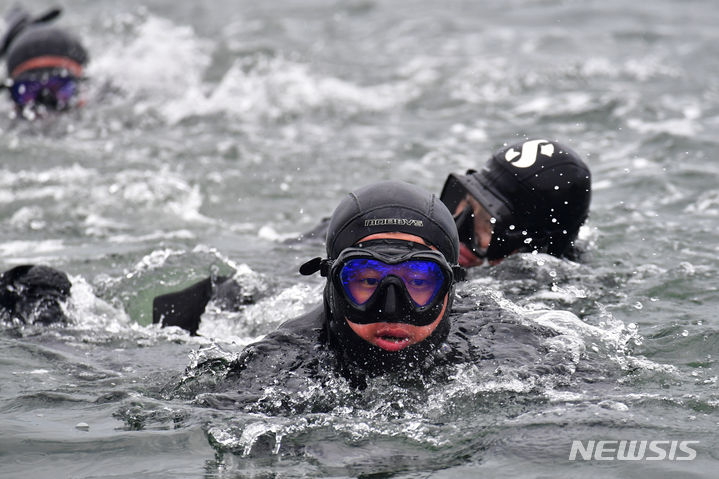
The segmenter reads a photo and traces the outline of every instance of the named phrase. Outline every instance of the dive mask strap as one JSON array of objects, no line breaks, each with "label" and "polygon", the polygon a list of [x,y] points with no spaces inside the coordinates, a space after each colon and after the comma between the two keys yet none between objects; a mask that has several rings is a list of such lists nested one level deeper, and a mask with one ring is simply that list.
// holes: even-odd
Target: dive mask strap
[{"label": "dive mask strap", "polygon": [[323,259],[320,257],[316,257],[301,265],[299,269],[300,274],[307,276],[311,275],[319,271],[322,277],[327,277],[329,274],[334,260],[328,259]]},{"label": "dive mask strap", "polygon": [[452,265],[451,268],[452,269],[453,279],[455,283],[457,282],[464,281],[466,280],[467,272],[467,270],[463,267],[459,265]]}]

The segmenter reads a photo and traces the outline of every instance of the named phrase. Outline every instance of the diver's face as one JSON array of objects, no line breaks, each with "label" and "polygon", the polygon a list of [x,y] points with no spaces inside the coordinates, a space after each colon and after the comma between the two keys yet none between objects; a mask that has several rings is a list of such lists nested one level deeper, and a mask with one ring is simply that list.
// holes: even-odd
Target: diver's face
[{"label": "diver's face", "polygon": [[[472,209],[474,216],[473,220],[474,226],[474,233],[477,244],[477,246],[485,250],[489,247],[493,232],[492,217],[488,211],[473,197],[468,193],[462,201],[458,204],[453,214],[457,216],[469,205]],[[473,254],[469,246],[464,243],[460,243],[460,251],[459,264],[466,268],[478,266],[484,262],[484,258],[480,258]],[[497,259],[488,261],[490,265],[498,264],[503,259]]]},{"label": "diver's face", "polygon": [[[395,352],[423,341],[433,333],[441,321],[445,313],[448,299],[445,294],[441,311],[433,322],[424,326],[419,326],[398,322],[377,322],[365,324],[355,323],[345,318],[348,325],[357,335],[366,341],[386,351]],[[364,237],[359,241],[367,241],[377,239],[397,239],[419,243],[436,249],[424,241],[421,237],[403,233],[380,233]]]}]

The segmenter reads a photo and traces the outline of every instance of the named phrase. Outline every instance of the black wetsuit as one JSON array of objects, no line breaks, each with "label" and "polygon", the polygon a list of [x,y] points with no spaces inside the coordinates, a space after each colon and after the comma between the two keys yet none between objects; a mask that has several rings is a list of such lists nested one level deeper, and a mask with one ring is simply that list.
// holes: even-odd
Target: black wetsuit
[{"label": "black wetsuit", "polygon": [[[221,408],[239,408],[249,411],[281,413],[317,412],[336,406],[331,396],[341,383],[351,388],[363,389],[375,374],[355,364],[330,340],[324,306],[318,306],[300,317],[287,321],[263,339],[244,348],[236,359],[210,358],[188,369],[181,381],[170,386],[168,393],[198,400],[201,404]],[[552,350],[546,340],[556,335],[556,331],[523,322],[515,313],[502,308],[488,296],[477,303],[476,297],[458,300],[450,317],[450,331],[445,341],[422,361],[382,374],[396,382],[409,381],[447,381],[457,365],[471,364],[492,377],[503,375],[503,368],[529,376],[550,373],[566,373],[572,362],[565,352]]]}]

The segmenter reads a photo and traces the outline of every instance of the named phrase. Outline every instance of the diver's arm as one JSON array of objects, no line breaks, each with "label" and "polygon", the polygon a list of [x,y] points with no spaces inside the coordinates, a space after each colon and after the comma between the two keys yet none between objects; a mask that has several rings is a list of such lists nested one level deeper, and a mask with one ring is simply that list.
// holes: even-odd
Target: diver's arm
[{"label": "diver's arm", "polygon": [[[179,291],[164,294],[157,296],[153,299],[153,323],[160,323],[162,327],[177,326],[188,331],[193,335],[197,334],[202,315],[205,311],[207,305],[212,298],[216,289],[211,277],[207,277]],[[220,285],[233,279],[225,277],[221,277],[216,280]]]}]

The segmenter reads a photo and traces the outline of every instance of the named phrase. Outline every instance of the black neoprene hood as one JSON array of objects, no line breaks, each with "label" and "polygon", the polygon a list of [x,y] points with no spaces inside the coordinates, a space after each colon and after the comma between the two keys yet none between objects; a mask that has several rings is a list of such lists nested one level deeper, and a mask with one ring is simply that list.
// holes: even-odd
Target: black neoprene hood
[{"label": "black neoprene hood", "polygon": [[81,65],[87,64],[88,54],[78,39],[73,35],[56,27],[45,25],[34,25],[28,27],[15,38],[10,45],[7,55],[7,69],[9,76],[18,66],[31,59],[44,56],[51,56],[67,58]]},{"label": "black neoprene hood", "polygon": [[376,233],[399,232],[418,236],[439,250],[450,264],[456,264],[458,260],[459,244],[456,227],[452,215],[443,203],[434,195],[416,186],[401,181],[385,181],[358,189],[344,198],[333,213],[329,224],[326,241],[326,246],[328,258],[334,259],[345,249],[357,243],[360,239]]},{"label": "black neoprene hood", "polygon": [[[504,148],[496,152],[479,172],[471,170],[464,175],[450,175],[441,196],[451,209],[466,190],[496,219],[490,257],[500,258],[523,246],[525,238],[534,238],[534,247],[543,242],[550,254],[561,254],[576,237],[579,229],[588,216],[591,194],[591,173],[578,154],[558,142],[540,139],[530,139]],[[526,230],[526,237],[513,237],[510,228],[517,232]]]}]

